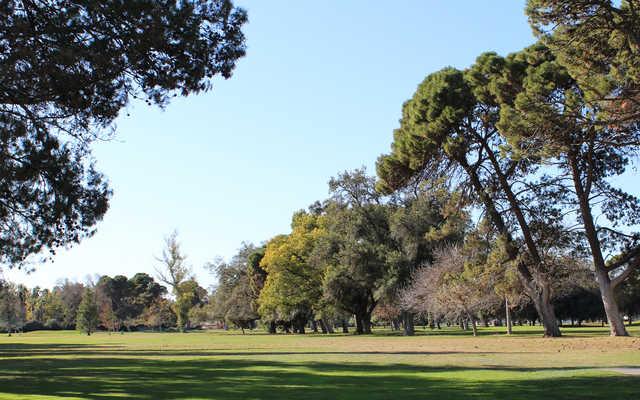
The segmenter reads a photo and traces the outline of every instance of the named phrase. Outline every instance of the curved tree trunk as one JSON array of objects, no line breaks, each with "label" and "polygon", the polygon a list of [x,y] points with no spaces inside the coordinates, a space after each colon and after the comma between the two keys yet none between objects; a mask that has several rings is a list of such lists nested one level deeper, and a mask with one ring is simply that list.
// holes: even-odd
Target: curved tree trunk
[{"label": "curved tree trunk", "polygon": [[614,288],[610,279],[607,271],[600,268],[596,268],[596,276],[599,286],[601,296],[610,330],[610,336],[629,336],[624,324],[623,316],[619,309],[616,299],[615,300]]},{"label": "curved tree trunk", "polygon": [[589,244],[596,274],[596,279],[599,285],[600,292],[608,322],[609,322],[611,336],[628,336],[617,302],[614,295],[614,287],[609,276],[595,222],[593,216],[589,197],[591,196],[589,186],[583,184],[581,172],[581,167],[579,166],[575,152],[570,151],[568,154],[568,159],[571,169],[574,186],[579,205],[581,217],[584,225],[585,235]]},{"label": "curved tree trunk", "polygon": [[[519,277],[524,286],[527,293],[532,300],[543,324],[545,337],[557,337],[561,336],[550,297],[549,288],[539,288],[528,265],[521,262],[517,266]],[[505,249],[509,260],[514,260],[519,256],[519,251],[502,215],[499,213],[495,203],[486,192],[476,172],[468,166],[465,160],[459,160],[460,164],[464,167],[468,174],[473,186],[482,202],[489,218],[505,241]],[[491,156],[492,152],[488,149],[488,155],[496,167],[499,180],[513,210],[524,237],[528,252],[534,261],[541,262],[541,258],[526,221],[515,196],[504,176],[499,172],[499,163]]]},{"label": "curved tree trunk", "polygon": [[544,330],[544,337],[560,337],[561,334],[556,316],[553,307],[548,299],[545,299],[546,296],[540,294],[536,294],[538,295],[531,296],[535,307],[540,317]]}]

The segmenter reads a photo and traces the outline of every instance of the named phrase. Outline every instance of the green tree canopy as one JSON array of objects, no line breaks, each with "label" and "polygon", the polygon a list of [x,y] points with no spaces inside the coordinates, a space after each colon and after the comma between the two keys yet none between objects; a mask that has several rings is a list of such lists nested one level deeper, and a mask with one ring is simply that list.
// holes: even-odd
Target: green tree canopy
[{"label": "green tree canopy", "polygon": [[106,213],[111,192],[103,175],[94,169],[89,144],[96,138],[108,137],[113,121],[133,98],[144,99],[147,103],[165,106],[174,95],[183,96],[209,90],[215,76],[230,77],[237,60],[245,54],[244,37],[241,28],[247,20],[245,11],[234,6],[230,0],[149,1],[145,0],[112,1],[108,2],[67,0],[26,1],[11,0],[0,3],[0,136],[2,140],[0,151],[0,223],[0,262],[19,266],[29,255],[75,243],[94,232],[96,224]]}]

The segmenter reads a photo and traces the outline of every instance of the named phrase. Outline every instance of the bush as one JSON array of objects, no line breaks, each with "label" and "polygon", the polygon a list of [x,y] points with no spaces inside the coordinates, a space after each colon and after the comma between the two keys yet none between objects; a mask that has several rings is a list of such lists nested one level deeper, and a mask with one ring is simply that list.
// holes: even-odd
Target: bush
[{"label": "bush", "polygon": [[45,325],[38,321],[29,321],[27,322],[26,322],[22,329],[23,329],[24,332],[29,332],[34,331],[41,330],[45,329]]}]

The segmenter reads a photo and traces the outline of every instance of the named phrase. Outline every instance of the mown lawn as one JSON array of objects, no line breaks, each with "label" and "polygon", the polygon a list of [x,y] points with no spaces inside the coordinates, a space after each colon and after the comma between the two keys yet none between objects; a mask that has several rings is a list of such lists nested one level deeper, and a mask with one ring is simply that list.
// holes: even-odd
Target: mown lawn
[{"label": "mown lawn", "polygon": [[75,332],[40,332],[0,337],[0,399],[45,399],[56,398],[111,399],[122,398],[145,399],[513,399],[629,399],[640,398],[640,376],[625,375],[610,369],[618,367],[640,367],[640,327],[633,328],[633,338],[609,338],[602,328],[564,329],[565,337],[558,339],[542,339],[539,328],[518,327],[516,336],[506,337],[493,328],[484,329],[481,336],[474,338],[455,330],[441,332],[419,331],[416,337],[402,337],[380,329],[374,336],[362,337],[347,335],[268,335],[255,332],[243,336],[240,332],[221,332],[96,334],[88,337]]}]

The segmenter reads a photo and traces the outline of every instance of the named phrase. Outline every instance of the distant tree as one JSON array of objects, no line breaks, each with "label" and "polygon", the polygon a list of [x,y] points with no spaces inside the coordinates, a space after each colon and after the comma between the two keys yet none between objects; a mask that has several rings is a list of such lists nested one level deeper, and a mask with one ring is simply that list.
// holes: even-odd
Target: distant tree
[{"label": "distant tree", "polygon": [[167,293],[167,288],[155,281],[153,277],[146,273],[137,273],[127,281],[130,287],[130,302],[132,306],[131,317],[135,318],[139,316],[143,311],[157,300]]},{"label": "distant tree", "polygon": [[175,314],[173,306],[169,300],[162,298],[157,298],[153,303],[148,306],[143,313],[142,318],[145,324],[153,329],[161,330],[172,326],[176,326],[177,322],[176,314]]},{"label": "distant tree", "polygon": [[467,213],[460,206],[460,195],[453,193],[449,193],[445,187],[433,187],[428,190],[417,188],[412,188],[403,193],[396,205],[392,205],[389,217],[389,228],[391,237],[395,243],[395,249],[389,252],[387,259],[390,269],[383,289],[386,293],[386,303],[398,305],[405,335],[414,335],[413,323],[415,311],[410,308],[404,308],[402,302],[398,298],[399,291],[409,285],[413,271],[432,261],[434,250],[444,245],[462,242],[468,221]]},{"label": "distant tree", "polygon": [[95,299],[95,294],[93,289],[86,287],[81,302],[78,308],[76,324],[76,329],[89,335],[97,328],[99,320],[98,309]]},{"label": "distant tree", "polygon": [[26,317],[27,321],[31,321],[41,323],[39,324],[44,324],[45,320],[45,315],[44,292],[41,288],[36,286],[35,288],[32,288],[27,297],[26,302]]},{"label": "distant tree", "polygon": [[78,282],[73,282],[65,278],[65,281],[61,284],[56,286],[53,291],[59,293],[60,299],[64,308],[64,317],[61,322],[65,329],[73,329],[76,322],[77,311],[85,290],[85,285]]},{"label": "distant tree", "polygon": [[258,299],[266,281],[267,273],[261,266],[260,264],[265,255],[266,245],[255,249],[248,257],[247,262],[247,271],[249,282],[249,288],[251,296],[252,306],[253,311],[257,313],[258,307],[259,309]]},{"label": "distant tree", "polygon": [[640,269],[636,269],[620,286],[619,290],[616,294],[618,303],[621,309],[626,315],[628,319],[628,323],[630,326],[635,316],[640,316]]},{"label": "distant tree", "polygon": [[297,333],[305,333],[305,326],[308,321],[315,319],[315,314],[321,305],[322,291],[322,268],[310,260],[316,243],[323,233],[323,228],[319,216],[303,211],[299,211],[294,214],[291,225],[293,231],[288,235],[279,235],[271,239],[267,244],[264,256],[259,265],[267,274],[264,286],[260,293],[259,302],[259,313],[264,322],[285,321],[290,322]]},{"label": "distant tree", "polygon": [[177,317],[177,325],[180,332],[184,332],[189,326],[189,314],[193,307],[203,304],[204,301],[207,294],[206,290],[198,285],[194,278],[191,278],[179,284],[176,297],[174,304],[174,310]]},{"label": "distant tree", "polygon": [[44,313],[45,327],[51,329],[62,329],[66,313],[66,311],[59,292],[54,290],[53,291],[45,290],[44,295],[44,307],[45,315]]},{"label": "distant tree", "polygon": [[184,333],[188,320],[188,313],[193,304],[196,289],[192,283],[186,283],[192,280],[190,267],[186,263],[186,255],[182,253],[181,247],[177,237],[177,231],[175,231],[165,239],[165,246],[160,257],[155,259],[161,264],[155,268],[159,280],[167,285],[172,289],[172,293],[175,297],[175,311],[177,318],[178,329]]},{"label": "distant tree", "polygon": [[476,263],[472,248],[465,248],[461,245],[449,245],[437,250],[432,264],[417,270],[413,283],[404,292],[402,298],[414,307],[425,307],[425,311],[442,315],[454,321],[463,320],[471,322],[473,336],[477,335],[477,322],[480,312],[489,308],[502,301],[495,293],[492,287],[487,286],[482,278],[482,270],[484,266]]},{"label": "distant tree", "polygon": [[323,216],[326,232],[317,244],[314,257],[322,267],[324,274],[323,285],[324,297],[339,310],[355,315],[357,334],[371,334],[371,317],[376,305],[387,295],[386,288],[390,279],[389,274],[394,274],[388,256],[397,249],[389,228],[389,218],[392,208],[384,204],[384,199],[375,189],[375,180],[366,175],[366,171],[362,169],[350,172],[345,172],[330,180],[329,184],[333,199],[325,208]]},{"label": "distant tree", "polygon": [[[125,322],[129,320],[133,312],[133,305],[131,301],[131,287],[126,276],[122,275],[116,275],[113,278],[105,275],[100,278],[96,285],[96,289],[101,306],[101,309],[104,314],[105,322],[110,318],[114,319],[112,326],[114,330],[119,330],[121,326],[126,326]],[[108,307],[101,302],[109,300],[110,304]]]},{"label": "distant tree", "polygon": [[217,278],[218,283],[212,294],[211,300],[213,307],[212,314],[219,320],[226,324],[232,324],[242,329],[251,328],[259,316],[257,312],[257,299],[264,284],[262,277],[263,268],[258,265],[264,254],[264,249],[257,249],[253,244],[244,243],[228,263],[222,260],[207,265],[209,269]]},{"label": "distant tree", "polygon": [[247,20],[245,11],[234,6],[230,0],[147,1],[95,2],[72,0],[21,1],[9,0],[0,4],[0,111],[0,133],[3,145],[0,149],[0,225],[4,227],[0,232],[0,262],[10,266],[22,264],[30,255],[76,243],[94,233],[96,224],[107,210],[111,192],[105,179],[94,167],[90,153],[90,143],[97,138],[104,138],[121,111],[135,98],[142,98],[149,104],[165,106],[174,95],[183,96],[209,90],[215,77],[229,78],[238,59],[245,54],[244,37],[241,28]]},{"label": "distant tree", "polygon": [[0,281],[0,326],[11,336],[12,332],[19,330],[25,323],[26,310],[24,302],[21,299],[18,291],[15,285],[5,281]]}]

